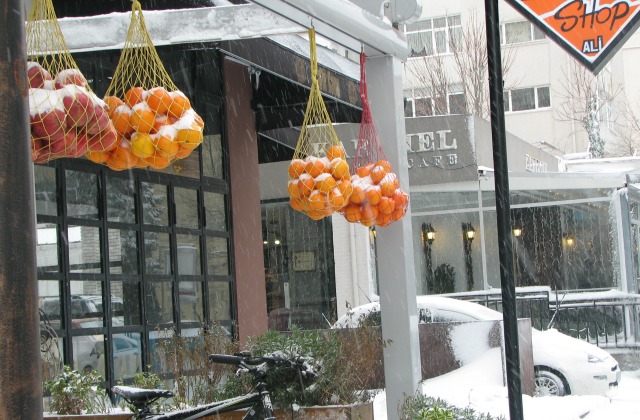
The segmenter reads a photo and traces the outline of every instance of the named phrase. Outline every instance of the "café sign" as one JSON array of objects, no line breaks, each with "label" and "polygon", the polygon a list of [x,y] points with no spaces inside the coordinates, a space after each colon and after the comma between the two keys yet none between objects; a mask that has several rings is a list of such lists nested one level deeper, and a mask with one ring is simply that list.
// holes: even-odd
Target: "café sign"
[{"label": "caf\u00e9 sign", "polygon": [[614,54],[635,31],[640,21],[640,2],[629,0],[504,0],[516,9],[570,54],[596,75]]}]

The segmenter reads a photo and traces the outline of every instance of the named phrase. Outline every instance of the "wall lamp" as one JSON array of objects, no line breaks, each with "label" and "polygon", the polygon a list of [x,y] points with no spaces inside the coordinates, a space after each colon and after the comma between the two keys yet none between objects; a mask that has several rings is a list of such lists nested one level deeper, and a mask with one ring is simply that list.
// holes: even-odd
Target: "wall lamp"
[{"label": "wall lamp", "polygon": [[522,236],[523,231],[522,228],[514,228],[513,230],[513,234],[515,237],[519,237]]},{"label": "wall lamp", "polygon": [[470,241],[468,242],[472,242],[475,237],[475,232],[476,234],[475,228],[470,224],[472,223],[462,223],[462,227],[464,238],[464,239]]},{"label": "wall lamp", "polygon": [[423,223],[422,226],[422,232],[423,240],[425,240],[431,245],[435,239],[435,235],[436,231],[435,230],[430,223]]}]

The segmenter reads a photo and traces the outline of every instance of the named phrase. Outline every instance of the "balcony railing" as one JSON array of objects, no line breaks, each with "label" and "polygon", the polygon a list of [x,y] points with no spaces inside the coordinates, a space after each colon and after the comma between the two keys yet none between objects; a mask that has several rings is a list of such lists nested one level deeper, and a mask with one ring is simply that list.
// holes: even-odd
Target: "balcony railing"
[{"label": "balcony railing", "polygon": [[[522,318],[530,318],[533,327],[542,330],[554,328],[561,332],[594,344],[601,348],[632,349],[640,349],[640,295],[627,293],[616,290],[604,289],[553,291],[548,287],[524,287],[516,288],[517,306],[517,317]],[[446,294],[450,297],[475,302],[501,312],[502,308],[502,300],[500,288],[480,291]]]}]

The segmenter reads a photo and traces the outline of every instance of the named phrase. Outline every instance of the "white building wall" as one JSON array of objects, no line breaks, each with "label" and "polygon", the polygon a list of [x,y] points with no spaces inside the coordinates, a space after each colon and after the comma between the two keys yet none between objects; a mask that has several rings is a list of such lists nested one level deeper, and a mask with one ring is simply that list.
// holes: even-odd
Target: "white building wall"
[{"label": "white building wall", "polygon": [[[549,38],[514,45],[503,47],[503,62],[511,57],[512,64],[504,75],[505,89],[544,86],[550,86],[551,100],[551,109],[511,112],[505,114],[506,130],[534,145],[550,144],[555,147],[554,152],[560,154],[584,153],[588,151],[588,136],[580,121],[562,117],[557,109],[566,99],[566,86],[571,84],[571,75],[575,66],[583,68],[576,60]],[[608,65],[600,73],[601,84],[607,84],[607,80],[611,79],[611,92],[618,92],[612,112],[612,123],[601,122],[600,132],[605,141],[605,153],[612,153],[616,143],[620,142],[625,121],[622,110],[628,103],[640,116],[640,83],[637,79],[637,69],[640,64],[640,34],[636,33],[624,44]],[[472,15],[480,22],[485,21],[484,2],[473,0],[441,1],[422,0],[422,19],[433,18],[460,14],[463,28],[468,24]],[[405,88],[410,89],[419,87],[419,67],[428,63],[429,57],[408,58],[405,74]],[[503,1],[498,5],[501,23],[523,21],[524,17],[508,4]],[[456,73],[452,66],[452,54],[447,57],[451,76],[455,79]],[[586,108],[580,99],[573,104],[577,109]]]}]

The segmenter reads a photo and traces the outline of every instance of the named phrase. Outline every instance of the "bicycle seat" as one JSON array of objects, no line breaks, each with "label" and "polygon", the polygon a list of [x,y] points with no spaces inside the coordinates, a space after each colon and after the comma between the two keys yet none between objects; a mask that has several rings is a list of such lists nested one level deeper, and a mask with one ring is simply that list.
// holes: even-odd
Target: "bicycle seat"
[{"label": "bicycle seat", "polygon": [[174,395],[172,391],[160,389],[147,389],[125,386],[114,386],[112,389],[114,393],[122,397],[130,403],[137,407],[141,407],[154,401],[160,398],[168,398]]}]

